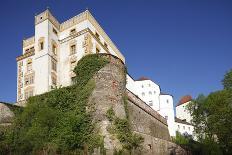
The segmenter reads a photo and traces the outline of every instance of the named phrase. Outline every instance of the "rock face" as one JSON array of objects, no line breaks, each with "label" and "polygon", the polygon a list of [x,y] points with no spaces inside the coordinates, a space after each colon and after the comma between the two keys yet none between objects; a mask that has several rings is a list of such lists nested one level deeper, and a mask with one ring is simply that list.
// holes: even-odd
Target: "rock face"
[{"label": "rock face", "polygon": [[126,90],[126,85],[125,66],[121,60],[111,55],[102,55],[106,58],[111,62],[97,72],[98,73],[94,76],[94,80],[96,85],[94,90],[92,94],[89,99],[89,104],[93,105],[95,110],[93,114],[94,119],[97,123],[99,127],[101,133],[104,137],[104,146],[106,149],[106,154],[113,155],[114,148],[119,151],[122,147],[120,143],[117,139],[110,134],[108,130],[112,125],[106,116],[107,110],[112,107],[114,111],[116,116],[120,118],[126,118],[126,114],[124,106],[124,102],[123,98],[125,94],[128,98],[128,104],[129,120],[132,127],[132,131],[139,134],[144,137],[143,149],[135,151],[134,154],[159,155],[164,155],[174,153],[179,154],[178,152],[182,152],[180,154],[185,154],[184,150],[175,144],[170,141],[170,137],[166,120],[160,115],[152,109],[145,103],[132,93]]}]

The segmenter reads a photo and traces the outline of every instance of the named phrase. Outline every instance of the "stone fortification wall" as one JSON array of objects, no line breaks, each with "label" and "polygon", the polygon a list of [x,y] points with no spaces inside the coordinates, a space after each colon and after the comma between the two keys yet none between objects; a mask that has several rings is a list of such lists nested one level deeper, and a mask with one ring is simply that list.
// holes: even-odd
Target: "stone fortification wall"
[{"label": "stone fortification wall", "polygon": [[144,154],[148,155],[161,154],[170,154],[174,150],[183,150],[179,147],[171,142],[166,119],[164,118],[151,108],[145,103],[131,92],[126,89],[126,77],[125,66],[123,62],[115,56],[109,55],[102,55],[105,57],[111,62],[104,67],[94,76],[94,80],[96,85],[94,90],[89,100],[89,103],[94,105],[95,111],[93,114],[94,118],[98,125],[101,133],[104,137],[104,146],[107,150],[107,154],[113,154],[114,149],[118,150],[122,147],[119,141],[109,133],[108,129],[112,127],[112,123],[108,119],[106,115],[108,109],[112,107],[115,112],[115,115],[120,118],[126,118],[126,113],[124,105],[124,99],[125,95],[128,99],[128,109],[129,119],[133,132],[140,134],[144,139],[142,150],[137,150],[136,154]]},{"label": "stone fortification wall", "polygon": [[14,109],[15,111],[18,107],[12,104],[7,103],[3,102],[0,102],[0,125],[10,125],[12,122],[15,115],[14,113]]}]

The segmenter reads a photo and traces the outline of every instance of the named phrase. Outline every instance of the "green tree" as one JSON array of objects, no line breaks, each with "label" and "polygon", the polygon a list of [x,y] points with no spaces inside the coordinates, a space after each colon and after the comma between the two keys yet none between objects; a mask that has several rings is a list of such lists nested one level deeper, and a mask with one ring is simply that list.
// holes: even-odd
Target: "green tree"
[{"label": "green tree", "polygon": [[210,154],[219,154],[220,150],[225,154],[231,154],[232,152],[232,95],[232,69],[230,72],[226,73],[224,79],[222,80],[225,89],[211,93],[207,97],[200,95],[190,104],[189,104],[188,108],[193,118],[192,122],[195,127],[195,131],[197,135],[199,141],[203,144]]},{"label": "green tree", "polygon": [[226,73],[223,80],[222,79],[222,83],[224,87],[224,89],[232,89],[232,69]]}]

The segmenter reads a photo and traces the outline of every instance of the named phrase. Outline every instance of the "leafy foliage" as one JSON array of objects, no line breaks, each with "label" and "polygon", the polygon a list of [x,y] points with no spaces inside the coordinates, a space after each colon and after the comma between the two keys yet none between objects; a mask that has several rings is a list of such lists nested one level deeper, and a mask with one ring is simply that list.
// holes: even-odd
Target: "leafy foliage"
[{"label": "leafy foliage", "polygon": [[115,116],[115,114],[113,109],[112,106],[109,110],[108,108],[106,115],[109,120],[109,121],[113,121]]},{"label": "leafy foliage", "polygon": [[[112,107],[107,111],[107,118],[112,122],[114,126],[113,129],[111,127],[111,133],[116,135],[118,139],[121,143],[125,149],[129,150],[131,153],[131,151],[140,147],[142,142],[143,144],[144,138],[139,135],[134,133],[131,131],[131,127],[129,123],[129,120],[127,103],[126,96],[124,99],[124,106],[126,114],[126,118],[120,118],[116,117]],[[118,152],[115,149],[115,154],[121,154],[122,152],[122,150]]]},{"label": "leafy foliage", "polygon": [[90,96],[95,85],[94,81],[91,79],[96,72],[107,64],[107,60],[97,55],[88,55],[79,61],[75,70],[76,76],[74,85],[67,87],[53,90],[47,93],[29,98],[27,105],[23,111],[15,119],[11,128],[6,132],[0,132],[0,139],[1,151],[5,153],[6,151],[19,154],[40,154],[41,150],[43,152],[57,154],[78,154],[84,151],[90,151],[98,147],[102,146],[103,140],[96,130],[95,125],[92,121],[91,111],[86,111],[89,96]]},{"label": "leafy foliage", "polygon": [[222,79],[222,83],[224,87],[224,89],[232,89],[232,69],[226,73],[223,80]]},{"label": "leafy foliage", "polygon": [[191,152],[192,155],[221,155],[222,153],[219,147],[215,142],[205,139],[204,142],[200,142],[202,143],[193,140],[192,136],[186,134],[184,135],[180,134],[182,133],[176,132],[176,137],[174,138],[174,142],[184,148],[186,151]]},{"label": "leafy foliage", "polygon": [[206,150],[212,154],[232,154],[232,134],[231,136],[232,130],[232,92],[231,85],[232,87],[231,78],[232,72],[228,72],[225,76],[223,82],[225,89],[220,91],[218,91],[211,93],[206,97],[201,94],[195,101],[190,104],[188,108],[193,118],[192,122],[195,127],[195,131],[198,137],[198,140],[205,146]]}]

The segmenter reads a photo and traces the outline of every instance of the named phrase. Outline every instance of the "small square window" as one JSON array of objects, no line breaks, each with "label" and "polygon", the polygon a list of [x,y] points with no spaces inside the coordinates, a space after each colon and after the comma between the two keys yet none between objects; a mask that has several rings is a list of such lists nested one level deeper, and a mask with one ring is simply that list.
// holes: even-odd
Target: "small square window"
[{"label": "small square window", "polygon": [[153,106],[153,101],[149,101],[149,106]]},{"label": "small square window", "polygon": [[53,33],[57,35],[58,34],[56,30],[56,29],[53,28]]},{"label": "small square window", "polygon": [[165,116],[165,119],[168,120],[168,116]]},{"label": "small square window", "polygon": [[98,39],[100,38],[98,37],[100,37],[98,33],[96,32],[95,34]]},{"label": "small square window", "polygon": [[104,45],[107,49],[108,47],[108,46],[104,41]]}]

